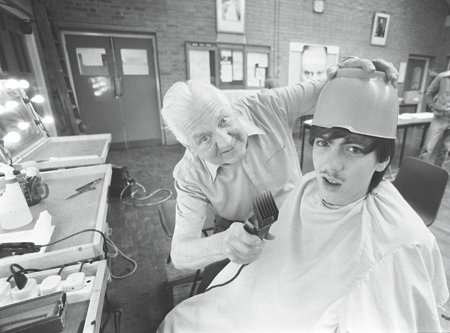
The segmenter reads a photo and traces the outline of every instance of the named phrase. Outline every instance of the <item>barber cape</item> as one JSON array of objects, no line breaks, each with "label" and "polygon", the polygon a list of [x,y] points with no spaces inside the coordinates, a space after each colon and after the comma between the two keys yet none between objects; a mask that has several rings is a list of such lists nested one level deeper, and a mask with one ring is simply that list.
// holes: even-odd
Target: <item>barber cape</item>
[{"label": "barber cape", "polygon": [[[230,283],[184,301],[171,311],[159,328],[160,332],[381,332],[437,332],[441,331],[437,307],[447,301],[448,293],[441,256],[435,239],[419,217],[405,201],[390,182],[384,181],[366,197],[343,207],[327,207],[321,202],[314,172],[303,177],[301,186],[291,193],[280,210],[279,218],[270,231],[277,237],[266,243],[261,257],[244,268],[238,277]],[[211,286],[226,282],[234,276],[240,266],[231,263],[216,277]]]}]

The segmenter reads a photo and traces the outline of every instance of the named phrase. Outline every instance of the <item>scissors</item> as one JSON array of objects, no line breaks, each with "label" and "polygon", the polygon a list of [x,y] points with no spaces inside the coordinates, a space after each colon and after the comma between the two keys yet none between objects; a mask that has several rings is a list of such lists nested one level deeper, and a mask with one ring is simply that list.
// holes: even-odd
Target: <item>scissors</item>
[{"label": "scissors", "polygon": [[97,187],[93,186],[102,180],[102,178],[98,178],[94,180],[76,189],[75,188],[75,193],[65,198],[66,200],[72,198],[85,192],[91,191],[97,189],[95,188]]}]

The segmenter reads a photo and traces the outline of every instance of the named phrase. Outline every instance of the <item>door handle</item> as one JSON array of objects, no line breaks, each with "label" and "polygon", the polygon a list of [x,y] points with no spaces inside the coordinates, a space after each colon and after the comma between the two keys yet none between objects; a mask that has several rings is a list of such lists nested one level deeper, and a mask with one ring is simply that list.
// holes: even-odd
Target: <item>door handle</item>
[{"label": "door handle", "polygon": [[123,86],[122,77],[120,76],[118,76],[114,78],[115,93],[115,97],[116,99],[122,96],[123,96]]}]

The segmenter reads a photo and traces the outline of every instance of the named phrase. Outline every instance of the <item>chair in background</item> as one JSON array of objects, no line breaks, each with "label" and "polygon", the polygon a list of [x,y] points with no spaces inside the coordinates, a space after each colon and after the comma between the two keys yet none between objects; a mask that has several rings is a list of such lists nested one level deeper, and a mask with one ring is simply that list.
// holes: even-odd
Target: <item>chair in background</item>
[{"label": "chair in background", "polygon": [[448,174],[446,170],[417,158],[411,157],[407,157],[403,161],[393,182],[393,184],[404,198],[423,220],[428,227],[434,222],[438,212],[442,198],[444,194],[448,178]]},{"label": "chair in background", "polygon": [[[189,297],[195,294],[197,283],[201,275],[202,270],[176,270],[171,263],[170,252],[166,261],[166,272],[169,284],[173,288],[174,286],[183,284],[188,279],[192,279],[193,281]],[[171,239],[173,237],[175,226],[176,200],[168,200],[158,205],[158,213],[161,226],[167,237]],[[207,237],[209,232],[212,232],[214,228],[214,214],[212,210],[208,208],[205,225],[202,231],[203,236]]]}]

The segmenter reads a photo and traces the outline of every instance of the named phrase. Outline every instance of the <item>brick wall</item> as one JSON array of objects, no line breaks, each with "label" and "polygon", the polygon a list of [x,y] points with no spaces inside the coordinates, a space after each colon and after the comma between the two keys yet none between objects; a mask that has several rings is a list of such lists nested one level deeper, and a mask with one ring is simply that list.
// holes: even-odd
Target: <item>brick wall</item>
[{"label": "brick wall", "polygon": [[[289,42],[299,42],[340,46],[340,57],[352,55],[371,58],[383,58],[392,62],[397,66],[406,60],[410,54],[434,57],[439,54],[442,29],[448,10],[446,0],[355,0],[325,1],[325,10],[323,14],[315,14],[312,9],[312,0],[246,0],[246,12],[245,39],[248,44],[268,45],[272,47],[272,63],[277,68],[271,68],[272,74],[279,77],[281,83],[287,83],[288,71]],[[85,24],[96,24],[115,25],[117,29],[135,27],[156,32],[161,88],[163,95],[173,82],[186,79],[185,41],[189,40],[193,41],[216,42],[215,0],[198,0],[192,1],[178,0],[48,0],[52,17],[58,22]],[[373,46],[369,44],[373,16],[374,12],[384,12],[391,15],[389,31],[386,46]],[[276,24],[277,5],[279,8],[279,19]],[[448,36],[445,40],[448,45]]]},{"label": "brick wall", "polygon": [[[409,55],[428,56],[438,71],[445,69],[445,60],[450,50],[450,32],[443,34],[443,27],[448,11],[448,6],[445,0],[325,0],[325,11],[321,15],[313,12],[313,0],[246,0],[245,40],[247,44],[272,46],[272,54],[270,74],[279,78],[280,83],[288,84],[289,42],[331,45],[338,46],[341,58],[353,55],[368,58],[382,58],[392,62],[398,67],[401,62],[406,62]],[[215,42],[224,40],[224,36],[216,34],[216,23],[215,0],[126,0],[47,0],[53,20],[63,25],[71,24],[84,25],[88,30],[90,25],[101,25],[114,26],[117,31],[124,29],[142,29],[156,33],[161,90],[162,96],[174,82],[186,79],[186,70],[185,41]],[[374,12],[384,12],[391,15],[386,46],[374,46],[369,44]],[[235,40],[244,40],[241,35]],[[402,94],[401,84],[398,92]]]}]

